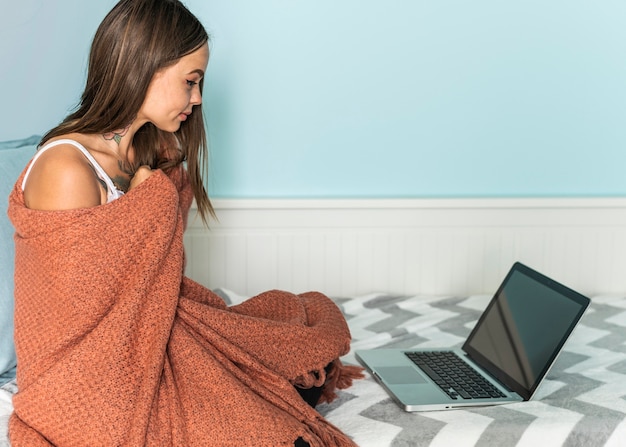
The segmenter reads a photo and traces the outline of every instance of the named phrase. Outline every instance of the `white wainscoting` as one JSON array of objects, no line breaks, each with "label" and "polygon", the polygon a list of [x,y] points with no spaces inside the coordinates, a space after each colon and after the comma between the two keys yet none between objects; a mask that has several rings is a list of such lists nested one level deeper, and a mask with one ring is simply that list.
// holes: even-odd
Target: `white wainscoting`
[{"label": "white wainscoting", "polygon": [[447,295],[492,294],[513,262],[520,261],[585,294],[626,294],[626,198],[569,198],[565,199],[436,199],[384,200],[213,200],[219,222],[212,221],[210,229],[204,228],[200,219],[191,217],[185,240],[188,262],[186,274],[210,288],[223,287],[242,295],[251,295],[274,288],[298,292],[317,290],[336,297],[382,292],[403,294]]}]

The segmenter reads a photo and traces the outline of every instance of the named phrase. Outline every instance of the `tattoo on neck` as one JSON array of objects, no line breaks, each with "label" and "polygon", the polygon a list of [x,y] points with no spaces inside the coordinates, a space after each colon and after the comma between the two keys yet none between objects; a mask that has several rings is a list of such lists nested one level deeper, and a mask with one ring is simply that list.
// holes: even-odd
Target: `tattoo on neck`
[{"label": "tattoo on neck", "polygon": [[127,126],[122,129],[117,130],[109,132],[103,134],[103,138],[108,141],[112,140],[115,141],[118,147],[120,143],[123,136],[125,136],[129,129],[130,125],[129,123]]},{"label": "tattoo on neck", "polygon": [[120,190],[127,193],[130,187],[130,180],[122,176],[116,176],[111,178],[111,179],[116,187]]}]

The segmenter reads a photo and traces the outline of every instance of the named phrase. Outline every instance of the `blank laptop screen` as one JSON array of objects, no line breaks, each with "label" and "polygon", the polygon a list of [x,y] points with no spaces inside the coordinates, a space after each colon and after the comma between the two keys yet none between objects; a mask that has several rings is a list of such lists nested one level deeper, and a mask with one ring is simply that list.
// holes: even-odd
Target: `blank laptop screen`
[{"label": "blank laptop screen", "polygon": [[518,269],[512,269],[467,340],[463,348],[478,364],[496,367],[496,377],[526,399],[530,398],[540,381],[547,372],[571,332],[582,315],[588,303],[587,298],[547,278],[537,278],[534,271],[525,273]]}]

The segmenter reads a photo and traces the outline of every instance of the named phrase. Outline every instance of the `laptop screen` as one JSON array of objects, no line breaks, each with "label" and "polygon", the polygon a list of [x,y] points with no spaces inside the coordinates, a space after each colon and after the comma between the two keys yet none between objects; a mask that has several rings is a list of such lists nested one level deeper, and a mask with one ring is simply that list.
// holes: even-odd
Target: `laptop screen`
[{"label": "laptop screen", "polygon": [[589,303],[589,299],[521,264],[516,262],[463,346],[467,354],[477,363],[526,400],[530,398],[558,355],[568,337],[582,316]]}]

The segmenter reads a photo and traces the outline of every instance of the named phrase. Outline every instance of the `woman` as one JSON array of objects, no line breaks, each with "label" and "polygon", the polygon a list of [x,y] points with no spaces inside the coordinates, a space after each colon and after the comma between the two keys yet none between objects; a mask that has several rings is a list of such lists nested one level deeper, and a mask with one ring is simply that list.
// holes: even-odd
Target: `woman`
[{"label": "woman", "polygon": [[231,308],[209,290],[184,277],[183,229],[193,197],[204,220],[214,213],[202,183],[206,165],[206,144],[201,106],[203,80],[209,58],[208,35],[197,19],[177,0],[120,0],[100,25],[92,43],[86,87],[78,109],[43,137],[40,149],[18,181],[10,197],[9,214],[16,229],[15,328],[19,391],[14,398],[14,413],[9,424],[12,446],[99,446],[354,445],[312,408],[320,400],[332,400],[336,388],[348,387],[361,369],[343,366],[337,358],[348,352],[350,335],[340,311],[330,300],[317,292],[297,295],[272,290]]}]

